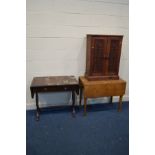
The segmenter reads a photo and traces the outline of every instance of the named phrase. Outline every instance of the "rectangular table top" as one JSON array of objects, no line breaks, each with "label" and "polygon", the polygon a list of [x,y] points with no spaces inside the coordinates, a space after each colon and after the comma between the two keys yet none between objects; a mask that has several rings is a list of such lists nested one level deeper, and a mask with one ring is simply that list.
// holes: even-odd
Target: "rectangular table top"
[{"label": "rectangular table top", "polygon": [[86,78],[84,76],[80,76],[80,82],[81,80],[82,84],[87,85],[100,85],[104,84],[102,85],[107,84],[113,84],[118,83],[116,84],[121,83],[125,83],[127,82],[121,79],[115,80],[96,80],[90,81]]},{"label": "rectangular table top", "polygon": [[121,79],[115,80],[102,80],[90,81],[88,80],[84,77],[80,77],[80,83],[84,89],[84,93],[85,97],[96,98],[96,97],[113,96],[121,96],[125,94],[126,84],[126,82],[125,81]]},{"label": "rectangular table top", "polygon": [[34,77],[31,84],[31,87],[39,87],[48,86],[52,86],[67,85],[78,85],[78,82],[74,76],[48,76],[46,77]]}]

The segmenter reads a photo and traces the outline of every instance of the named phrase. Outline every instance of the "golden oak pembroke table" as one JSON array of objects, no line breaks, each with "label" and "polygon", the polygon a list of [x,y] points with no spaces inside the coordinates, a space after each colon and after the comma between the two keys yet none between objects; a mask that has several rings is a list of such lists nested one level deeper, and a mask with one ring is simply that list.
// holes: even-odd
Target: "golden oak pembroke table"
[{"label": "golden oak pembroke table", "polygon": [[112,97],[115,96],[119,96],[118,111],[121,111],[122,107],[122,98],[125,93],[126,86],[126,82],[125,81],[121,79],[115,80],[98,80],[90,81],[86,78],[83,76],[81,76],[80,78],[79,76],[80,93],[80,104],[81,106],[82,92],[83,90],[84,102],[84,113],[86,116],[86,110],[87,98],[93,98],[109,96],[111,97],[111,104],[112,102]]}]

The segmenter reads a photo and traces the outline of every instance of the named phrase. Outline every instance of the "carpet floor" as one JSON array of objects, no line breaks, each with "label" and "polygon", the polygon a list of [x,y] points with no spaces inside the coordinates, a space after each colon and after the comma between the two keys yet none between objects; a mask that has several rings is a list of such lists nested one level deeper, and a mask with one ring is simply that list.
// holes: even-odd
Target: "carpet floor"
[{"label": "carpet floor", "polygon": [[87,111],[87,116],[83,116],[83,107],[79,109],[76,107],[76,116],[74,119],[71,114],[71,107],[57,108],[43,108],[41,114],[39,122],[35,120],[35,110],[27,110],[26,115],[26,154],[29,155],[128,155],[129,153],[129,103],[123,101],[122,112],[117,112],[117,105],[115,102],[113,105],[107,104],[97,104],[88,106]]}]

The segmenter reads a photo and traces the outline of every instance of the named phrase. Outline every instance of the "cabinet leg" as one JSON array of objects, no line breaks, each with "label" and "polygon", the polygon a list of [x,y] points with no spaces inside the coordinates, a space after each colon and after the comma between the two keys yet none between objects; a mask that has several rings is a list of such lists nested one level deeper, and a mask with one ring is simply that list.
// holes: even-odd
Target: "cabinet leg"
[{"label": "cabinet leg", "polygon": [[119,99],[118,108],[118,112],[121,112],[122,110],[122,100],[123,96],[120,96]]},{"label": "cabinet leg", "polygon": [[36,105],[37,109],[36,114],[36,120],[39,121],[40,115],[40,111],[39,104],[38,100],[39,101],[38,93],[36,93]]},{"label": "cabinet leg", "polygon": [[75,117],[75,93],[76,92],[72,91],[72,110],[73,108],[72,112],[72,116]]},{"label": "cabinet leg", "polygon": [[84,116],[86,116],[86,109],[87,103],[87,99],[84,95]]}]

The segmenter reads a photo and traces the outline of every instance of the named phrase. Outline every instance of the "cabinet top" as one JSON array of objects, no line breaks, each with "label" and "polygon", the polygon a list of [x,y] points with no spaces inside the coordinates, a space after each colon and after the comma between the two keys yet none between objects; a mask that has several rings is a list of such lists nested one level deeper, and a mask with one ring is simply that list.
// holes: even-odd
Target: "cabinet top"
[{"label": "cabinet top", "polygon": [[87,34],[87,38],[88,36],[92,37],[90,36],[95,37],[123,37],[123,35],[110,35],[104,34],[106,35],[98,34]]}]

